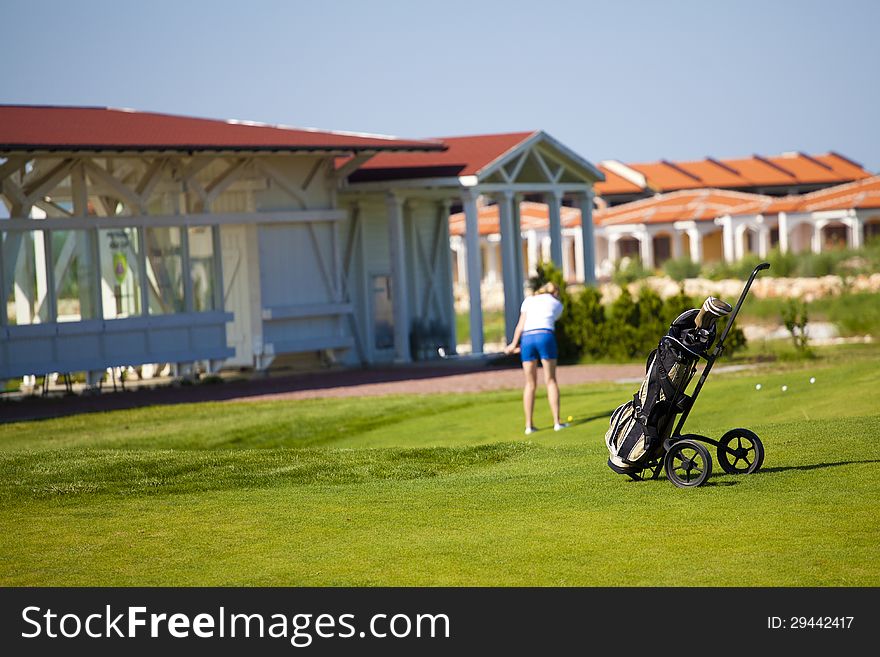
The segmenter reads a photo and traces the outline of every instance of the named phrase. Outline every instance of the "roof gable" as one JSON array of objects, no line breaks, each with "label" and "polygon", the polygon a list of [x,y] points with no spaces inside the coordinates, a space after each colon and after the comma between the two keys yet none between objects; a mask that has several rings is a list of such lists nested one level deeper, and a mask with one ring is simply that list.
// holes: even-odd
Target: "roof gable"
[{"label": "roof gable", "polygon": [[[525,177],[545,181],[549,178],[558,178],[557,182],[581,182],[585,180],[603,180],[603,173],[593,165],[542,131],[437,138],[449,148],[441,153],[382,153],[363,164],[349,178],[349,182],[389,181],[433,177],[453,177],[476,176],[482,182],[511,182],[515,179]],[[342,160],[336,167],[343,166]]]}]

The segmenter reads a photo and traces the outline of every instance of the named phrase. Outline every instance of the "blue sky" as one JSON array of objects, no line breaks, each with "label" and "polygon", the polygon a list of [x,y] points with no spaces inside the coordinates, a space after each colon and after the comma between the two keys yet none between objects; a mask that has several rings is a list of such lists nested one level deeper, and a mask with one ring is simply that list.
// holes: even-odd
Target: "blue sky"
[{"label": "blue sky", "polygon": [[875,45],[880,17],[880,2],[864,0],[662,1],[458,1],[213,1],[0,0],[5,58],[0,73],[0,103],[105,105],[192,115],[420,137],[544,129],[592,161],[611,158],[627,161],[773,154],[789,150],[812,152],[838,151],[880,172],[880,56]]}]

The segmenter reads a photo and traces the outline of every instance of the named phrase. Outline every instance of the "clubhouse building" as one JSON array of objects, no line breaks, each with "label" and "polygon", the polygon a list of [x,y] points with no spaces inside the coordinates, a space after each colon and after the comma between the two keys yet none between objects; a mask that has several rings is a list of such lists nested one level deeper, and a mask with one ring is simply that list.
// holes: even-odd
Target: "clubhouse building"
[{"label": "clubhouse building", "polygon": [[[24,106],[0,106],[0,380],[51,373],[85,372],[93,385],[112,367],[170,364],[178,374],[232,367],[264,369],[285,359],[368,365],[437,357],[438,346],[453,351],[456,345],[449,235],[449,212],[463,208],[470,255],[465,264],[471,295],[472,351],[483,351],[478,222],[479,202],[492,197],[500,211],[509,329],[512,333],[523,295],[518,198],[534,193],[549,201],[551,254],[561,260],[562,202],[577,203],[587,218],[593,209],[593,184],[604,179],[595,166],[543,132],[421,140],[293,128],[103,108]],[[593,272],[593,221],[583,222],[580,257]]]}]

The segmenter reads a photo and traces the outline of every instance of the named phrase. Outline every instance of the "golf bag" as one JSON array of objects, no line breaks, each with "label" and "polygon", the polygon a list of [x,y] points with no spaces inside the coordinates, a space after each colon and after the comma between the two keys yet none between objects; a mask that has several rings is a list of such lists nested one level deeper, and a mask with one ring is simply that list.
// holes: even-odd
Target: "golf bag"
[{"label": "golf bag", "polygon": [[615,471],[622,474],[641,470],[662,451],[662,443],[670,435],[676,415],[684,411],[689,399],[684,393],[696,370],[696,363],[711,347],[716,335],[715,321],[732,310],[731,305],[709,296],[701,308],[688,310],[675,319],[647,360],[645,377],[633,399],[619,406],[613,413],[605,439],[610,455],[608,465]]}]

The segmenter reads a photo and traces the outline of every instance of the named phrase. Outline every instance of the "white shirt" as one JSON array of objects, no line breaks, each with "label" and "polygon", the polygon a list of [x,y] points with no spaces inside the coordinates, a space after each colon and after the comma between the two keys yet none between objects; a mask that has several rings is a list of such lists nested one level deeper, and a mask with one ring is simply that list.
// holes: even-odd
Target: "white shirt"
[{"label": "white shirt", "polygon": [[563,307],[562,303],[550,294],[540,294],[525,298],[521,308],[521,313],[525,313],[526,317],[523,332],[541,329],[554,330],[555,323],[562,313]]}]

